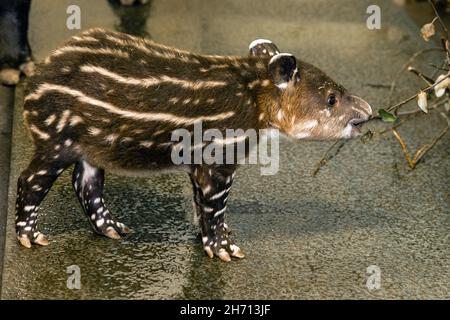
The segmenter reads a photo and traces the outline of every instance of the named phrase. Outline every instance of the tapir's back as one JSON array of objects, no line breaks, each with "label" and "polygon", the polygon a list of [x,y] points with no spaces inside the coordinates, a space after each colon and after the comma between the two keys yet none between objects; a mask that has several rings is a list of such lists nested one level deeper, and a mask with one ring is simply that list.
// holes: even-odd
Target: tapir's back
[{"label": "tapir's back", "polygon": [[[101,101],[126,106],[128,110],[163,112],[170,110],[171,113],[187,115],[201,113],[202,109],[207,109],[206,113],[213,113],[215,107],[220,103],[217,98],[235,90],[243,89],[243,84],[247,81],[246,74],[242,74],[242,68],[246,65],[251,68],[246,59],[237,57],[203,56],[167,47],[151,41],[125,34],[97,29],[93,29],[72,38],[63,46],[52,53],[40,67],[36,76],[29,79],[26,94],[51,90],[50,85],[42,88],[43,84],[67,87],[81,92],[90,98],[100,99]],[[194,109],[186,110],[185,105],[199,106]],[[238,104],[242,97],[233,95],[237,101],[233,104]],[[27,103],[25,109],[32,105]],[[53,91],[58,91],[55,86]]]}]

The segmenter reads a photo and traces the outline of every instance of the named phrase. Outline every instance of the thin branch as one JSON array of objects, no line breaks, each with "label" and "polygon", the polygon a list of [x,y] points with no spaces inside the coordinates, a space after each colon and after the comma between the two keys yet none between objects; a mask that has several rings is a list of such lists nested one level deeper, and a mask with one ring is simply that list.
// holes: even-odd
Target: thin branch
[{"label": "thin branch", "polygon": [[441,67],[438,66],[432,63],[429,63],[430,66],[436,69],[435,72],[434,72],[432,77],[434,78],[437,74],[439,71],[443,71],[447,72],[450,71],[448,68],[445,68],[446,63],[443,63]]},{"label": "thin branch", "polygon": [[428,0],[428,1],[434,12],[436,17],[435,19],[437,18],[442,28],[445,32],[446,36],[446,39],[448,39],[448,34],[449,34],[448,30],[437,11],[437,10],[432,0]]},{"label": "thin branch", "polygon": [[376,134],[379,136],[380,136],[397,128],[404,124],[406,122],[412,119],[413,118],[408,118],[400,121],[396,124],[391,127],[381,131]]},{"label": "thin branch", "polygon": [[[413,100],[421,93],[419,92],[414,95],[398,103],[397,104],[386,109],[386,111],[390,112],[394,112],[400,108],[400,107]],[[450,75],[446,75],[446,77],[444,77],[440,80],[429,86],[421,90],[421,91],[429,93],[432,90],[439,84],[448,78],[449,78]]]},{"label": "thin branch", "polygon": [[[317,164],[313,172],[312,171],[312,176],[316,176],[316,175],[320,170],[320,169],[328,163],[332,158],[338,154],[341,149],[345,144],[348,140],[338,140],[332,144],[327,150],[324,155],[321,159]],[[334,152],[333,151],[332,153],[333,149],[337,149]]]},{"label": "thin branch", "polygon": [[391,100],[394,90],[396,86],[396,83],[398,79],[402,73],[404,71],[420,56],[427,53],[437,51],[444,51],[443,49],[439,48],[426,48],[428,49],[423,49],[413,54],[403,66],[402,66],[394,77],[393,81],[391,83],[390,90],[388,98],[388,103],[386,104],[390,105],[391,104]]},{"label": "thin branch", "polygon": [[413,170],[415,166],[412,160],[408,151],[406,143],[404,141],[398,132],[394,129],[393,128],[392,132],[395,138],[396,138],[400,145],[405,158],[407,162],[409,167]]},{"label": "thin branch", "polygon": [[[415,110],[399,112],[398,111],[397,116],[401,117],[402,116],[407,116],[420,113],[421,114],[424,112],[420,109],[415,109]],[[430,111],[437,108],[441,106],[447,102],[446,100],[442,100],[432,104],[429,108],[428,106],[428,111]]]},{"label": "thin branch", "polygon": [[364,85],[367,86],[374,88],[385,89],[390,89],[390,85],[384,84],[367,83]]},{"label": "thin branch", "polygon": [[[401,126],[405,123],[415,118],[415,116],[419,115],[423,115],[423,111],[420,109],[416,109],[414,110],[402,112],[397,114],[397,116],[401,117],[405,117],[407,118],[403,119],[391,127],[376,133],[375,134],[376,136],[380,136],[397,128]],[[429,113],[430,112],[438,108],[443,105],[446,101],[447,100],[444,100],[437,102],[432,105],[428,108]]]},{"label": "thin branch", "polygon": [[414,166],[418,165],[417,164],[423,156],[435,146],[445,135],[446,134],[450,131],[450,127],[448,125],[432,142],[431,144],[427,144],[425,145],[417,151],[414,157]]},{"label": "thin branch", "polygon": [[435,81],[431,78],[425,75],[419,71],[415,69],[412,67],[408,67],[408,71],[409,71],[415,74],[416,75],[429,85],[433,84],[434,82]]},{"label": "thin branch", "polygon": [[394,128],[392,131],[395,137],[400,145],[405,158],[411,170],[415,169],[417,165],[426,153],[430,151],[450,130],[450,121],[448,117],[443,113],[440,114],[446,119],[447,125],[445,129],[441,131],[439,135],[429,144],[424,145],[416,151],[412,159],[408,151],[407,146],[405,142],[400,135]]},{"label": "thin branch", "polygon": [[[449,34],[447,29],[431,0],[428,0],[435,13],[435,17],[432,22],[434,24],[437,19],[445,33],[445,39],[442,39],[443,49],[439,48],[431,48],[423,49],[413,54],[408,60],[400,69],[395,76],[389,87],[390,89],[386,111],[390,112],[394,112],[399,116],[407,116],[407,117],[391,127],[378,133],[379,136],[387,132],[392,131],[395,137],[399,143],[408,165],[411,169],[415,168],[417,164],[429,150],[433,148],[439,140],[443,138],[450,130],[450,121],[444,113],[440,113],[447,119],[447,126],[430,144],[426,144],[417,150],[412,159],[409,153],[406,142],[402,138],[396,129],[414,117],[408,116],[420,114],[421,110],[417,109],[412,111],[401,112],[397,113],[397,110],[416,98],[422,92],[431,93],[434,88],[443,81],[450,77],[449,73],[444,78],[437,82],[433,83],[439,71],[448,71],[445,61],[440,68],[433,64],[429,64],[436,69],[432,77],[428,77],[411,67],[411,64],[420,56],[426,53],[437,51],[444,51],[446,54],[446,61],[450,65],[450,55]],[[391,99],[396,86],[396,83],[401,74],[406,69],[414,73],[430,85],[412,96],[403,100],[396,104],[391,106]],[[338,140],[330,146],[323,157],[317,164],[312,174],[314,176],[334,157],[338,154],[343,147],[349,140]],[[447,101],[443,100],[434,103],[428,110],[430,111],[437,108]],[[376,88],[385,88],[388,86],[381,84],[365,84]],[[375,114],[369,121],[380,118],[380,114]],[[369,136],[369,140],[372,136],[372,132],[368,131],[363,137]]]}]

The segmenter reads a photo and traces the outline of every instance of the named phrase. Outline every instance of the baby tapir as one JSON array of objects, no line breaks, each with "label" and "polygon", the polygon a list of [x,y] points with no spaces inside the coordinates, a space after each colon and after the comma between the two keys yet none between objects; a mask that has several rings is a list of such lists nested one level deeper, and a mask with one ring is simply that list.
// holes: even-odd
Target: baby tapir
[{"label": "baby tapir", "polygon": [[170,132],[182,128],[192,131],[194,124],[201,121],[204,129],[215,128],[223,131],[227,129],[276,128],[288,136],[300,139],[331,139],[350,138],[360,134],[356,125],[369,119],[372,109],[364,100],[352,95],[317,68],[286,53],[281,53],[273,43],[267,40],[257,40],[251,43],[249,55],[244,57],[199,55],[164,46],[151,41],[121,33],[92,29],[75,36],[49,56],[26,85],[24,119],[35,145],[35,154],[28,167],[19,176],[16,209],[16,230],[18,239],[22,245],[29,248],[32,244],[47,245],[49,240],[37,229],[39,205],[57,178],[65,169],[74,164],[73,187],[81,205],[96,233],[117,239],[131,231],[125,225],[116,220],[105,204],[103,194],[104,170],[140,175],[148,171],[175,167],[187,171],[193,186],[194,208],[200,224],[203,247],[209,257],[217,256],[227,262],[231,256],[242,258],[244,253],[229,238],[230,231],[224,219],[228,196],[234,178],[237,164],[212,164],[174,165],[170,156],[173,145]]}]

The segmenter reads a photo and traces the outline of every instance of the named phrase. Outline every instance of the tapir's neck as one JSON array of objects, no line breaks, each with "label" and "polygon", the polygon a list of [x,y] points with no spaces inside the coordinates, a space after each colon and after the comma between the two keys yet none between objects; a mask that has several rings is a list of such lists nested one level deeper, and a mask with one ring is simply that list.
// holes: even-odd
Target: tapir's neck
[{"label": "tapir's neck", "polygon": [[248,63],[251,67],[247,74],[243,73],[244,81],[247,92],[252,98],[256,106],[256,114],[254,115],[257,119],[258,127],[254,129],[263,129],[271,127],[271,119],[274,113],[277,108],[276,101],[278,101],[278,95],[279,93],[277,89],[270,80],[270,77],[267,69],[268,59],[264,59],[252,57],[243,59],[242,63]]}]

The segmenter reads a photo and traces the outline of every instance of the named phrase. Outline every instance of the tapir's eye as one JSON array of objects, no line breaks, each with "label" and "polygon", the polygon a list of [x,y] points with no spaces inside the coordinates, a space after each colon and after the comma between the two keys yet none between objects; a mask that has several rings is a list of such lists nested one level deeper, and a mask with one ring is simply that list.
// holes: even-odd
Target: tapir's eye
[{"label": "tapir's eye", "polygon": [[336,106],[334,105],[337,103],[337,99],[335,95],[334,94],[330,94],[327,99],[327,102],[330,107]]}]

